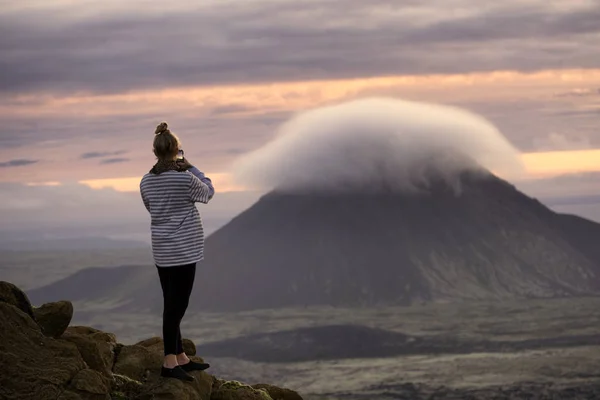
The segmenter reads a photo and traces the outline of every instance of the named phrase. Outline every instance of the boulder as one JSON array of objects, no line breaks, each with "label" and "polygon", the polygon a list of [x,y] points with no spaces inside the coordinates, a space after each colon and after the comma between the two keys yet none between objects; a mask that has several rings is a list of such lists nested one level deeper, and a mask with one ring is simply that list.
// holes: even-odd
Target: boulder
[{"label": "boulder", "polygon": [[134,380],[142,382],[145,382],[150,372],[160,373],[160,368],[162,364],[162,357],[159,357],[145,347],[137,345],[130,345],[122,347],[117,357],[113,370],[114,373],[122,375]]},{"label": "boulder", "polygon": [[212,399],[211,393],[215,381],[214,377],[202,371],[196,371],[189,374],[193,375],[195,380],[191,382],[184,382],[174,379],[165,379],[160,377],[159,373],[151,373],[138,400],[203,400]]},{"label": "boulder", "polygon": [[[209,400],[301,400],[296,392],[267,385],[250,386],[234,381],[220,381],[204,371],[190,372],[195,379],[191,382],[162,378],[159,373],[163,358],[162,342],[161,338],[151,338],[134,345],[120,345],[113,334],[82,326],[66,327],[65,320],[71,321],[72,309],[71,302],[49,303],[33,311],[26,296],[16,286],[0,281],[0,379],[0,399],[5,400]],[[195,356],[195,345],[186,339],[186,352],[194,361],[203,362],[200,357]],[[39,317],[39,325],[33,317],[37,312]]]},{"label": "boulder", "polygon": [[105,342],[100,340],[96,340],[90,335],[82,335],[70,332],[66,332],[62,335],[61,339],[72,343],[76,345],[84,361],[89,368],[100,373],[109,383],[112,379],[112,370],[114,362],[114,344]]},{"label": "boulder", "polygon": [[79,371],[70,384],[71,390],[80,395],[81,398],[87,400],[111,400],[110,392],[111,386],[100,373],[91,369],[84,369]]},{"label": "boulder", "polygon": [[93,328],[85,326],[71,326],[66,329],[66,332],[87,336],[95,340],[113,344],[116,345],[117,341],[116,337],[113,333],[109,333]]},{"label": "boulder", "polygon": [[34,307],[33,310],[35,318],[45,335],[56,338],[60,337],[66,330],[73,316],[73,304],[69,301],[57,301],[59,302],[46,303],[39,307]]},{"label": "boulder", "polygon": [[213,389],[213,392],[210,399],[215,400],[273,400],[265,389],[257,389],[239,382],[237,381],[219,381]]},{"label": "boulder", "polygon": [[26,294],[16,286],[14,284],[4,281],[0,281],[0,302],[8,303],[16,307],[32,318],[35,319],[30,301]]},{"label": "boulder", "polygon": [[254,388],[266,390],[267,392],[273,400],[302,400],[302,397],[295,391],[289,389],[283,388],[279,388],[279,387],[267,384],[256,384],[251,386]]},{"label": "boulder", "polygon": [[110,371],[112,371],[116,357],[116,353],[119,346],[114,334],[101,331],[90,327],[80,326],[72,326],[67,328],[62,338],[76,344],[89,367],[104,374],[110,375]]},{"label": "boulder", "polygon": [[122,400],[135,398],[141,394],[143,389],[143,386],[141,382],[131,379],[123,375],[113,374],[113,380],[111,390],[111,397],[114,399]]},{"label": "boulder", "polygon": [[84,400],[79,394],[70,390],[65,390],[65,391],[61,393],[57,399],[58,400]]},{"label": "boulder", "polygon": [[5,302],[0,302],[0,363],[2,370],[0,374],[0,398],[8,400],[17,399],[22,400],[33,399],[38,400],[57,399],[80,370],[85,369],[85,364],[76,346],[72,343],[47,337],[42,333],[41,329],[33,319],[19,308]]}]

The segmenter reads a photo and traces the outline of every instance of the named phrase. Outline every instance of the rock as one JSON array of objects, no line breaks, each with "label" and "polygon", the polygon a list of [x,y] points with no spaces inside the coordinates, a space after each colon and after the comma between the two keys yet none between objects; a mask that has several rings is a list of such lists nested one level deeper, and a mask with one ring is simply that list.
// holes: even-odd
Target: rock
[{"label": "rock", "polygon": [[30,316],[18,308],[5,302],[0,302],[0,364],[1,368],[0,379],[0,398],[8,400],[34,400],[57,399],[77,373],[86,366],[76,346],[68,342],[47,337],[42,333],[41,329]]},{"label": "rock", "polygon": [[103,377],[109,381],[112,380],[112,369],[114,362],[114,344],[94,339],[91,335],[82,335],[70,332],[66,332],[62,335],[61,339],[75,344],[77,347],[83,359],[89,368],[100,373]]},{"label": "rock", "polygon": [[72,319],[73,313],[73,307],[71,302],[67,301],[61,301],[57,302],[47,303],[39,307],[33,308],[35,318],[45,335],[56,338],[60,337],[64,333]]},{"label": "rock", "polygon": [[266,390],[273,400],[302,400],[302,397],[295,391],[267,384],[256,384],[251,386],[256,389],[262,389]]},{"label": "rock", "polygon": [[0,302],[8,303],[16,307],[28,315],[33,319],[35,319],[30,301],[26,294],[22,291],[16,286],[8,282],[0,281]]},{"label": "rock", "polygon": [[84,369],[79,371],[72,381],[70,385],[82,399],[89,400],[110,400],[110,384],[108,384],[102,375],[98,372],[91,369]]},{"label": "rock", "polygon": [[143,383],[150,372],[153,371],[159,374],[162,361],[162,357],[158,357],[146,348],[138,345],[131,345],[129,346],[123,346],[120,351],[114,366],[113,372],[141,382]]},{"label": "rock", "polygon": [[111,390],[111,397],[114,399],[130,399],[140,395],[142,392],[143,387],[141,382],[131,379],[123,375],[115,374],[113,376],[113,384]]},{"label": "rock", "polygon": [[[164,348],[163,339],[159,337],[153,337],[137,343],[139,345],[145,347],[154,352],[159,352],[162,356],[164,353]],[[190,339],[182,338],[184,352],[189,356],[196,356],[196,347],[194,343]]]},{"label": "rock", "polygon": [[[76,343],[86,362],[91,368],[100,372],[108,372],[112,371],[116,357],[116,353],[118,345],[114,334],[101,331],[90,327],[82,326],[73,326],[67,328],[62,337],[66,340]],[[94,361],[99,357],[101,362]],[[93,345],[89,344],[92,341]]]},{"label": "rock", "polygon": [[256,389],[251,386],[243,384],[237,381],[219,381],[212,393],[211,400],[273,400],[265,389]]},{"label": "rock", "polygon": [[[0,282],[0,399],[7,400],[221,400],[301,400],[296,392],[267,385],[257,385],[253,387],[234,381],[220,381],[204,371],[195,371],[190,373],[195,379],[191,382],[161,378],[160,369],[163,359],[162,338],[150,338],[135,345],[124,345],[117,343],[115,335],[92,328],[80,326],[65,327],[72,315],[72,306],[70,302],[48,303],[28,315],[27,311],[31,308],[26,296],[15,286],[5,282]],[[195,356],[195,345],[186,339],[186,352],[194,361],[203,362],[202,358]],[[39,313],[39,324],[33,318]]]},{"label": "rock", "polygon": [[77,393],[74,392],[70,390],[63,391],[57,399],[58,400],[83,400],[81,396]]},{"label": "rock", "polygon": [[71,326],[66,329],[66,332],[78,334],[88,336],[95,340],[115,344],[116,346],[117,342],[116,336],[112,333],[109,333],[93,328],[85,326]]},{"label": "rock", "polygon": [[195,371],[190,374],[196,379],[191,382],[184,382],[174,379],[165,379],[160,377],[158,373],[152,373],[145,385],[139,400],[203,400],[212,399],[211,393],[215,381],[214,377],[202,371]]}]

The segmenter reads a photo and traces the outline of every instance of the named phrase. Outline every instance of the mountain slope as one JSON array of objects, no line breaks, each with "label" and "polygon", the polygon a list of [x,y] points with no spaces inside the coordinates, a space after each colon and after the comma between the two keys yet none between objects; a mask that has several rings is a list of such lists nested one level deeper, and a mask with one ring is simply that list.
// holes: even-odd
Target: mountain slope
[{"label": "mountain slope", "polygon": [[294,194],[270,193],[209,238],[207,244],[206,277],[198,282],[194,303],[214,310],[231,310],[324,304],[345,305],[409,304],[415,301],[431,300],[558,296],[595,293],[600,287],[598,271],[600,256],[594,245],[600,238],[600,226],[592,222],[554,213],[539,202],[526,196],[495,176],[467,173],[462,175],[460,195],[443,184],[433,184],[426,194],[401,194],[376,190],[361,193],[317,194]]},{"label": "mountain slope", "polygon": [[[416,302],[565,296],[597,294],[600,290],[600,250],[596,245],[600,240],[600,225],[578,217],[558,214],[520,192],[508,183],[490,174],[465,173],[460,176],[460,192],[434,180],[421,194],[398,193],[375,185],[358,192],[321,193],[313,192],[291,194],[271,192],[209,237],[206,242],[205,261],[199,265],[194,292],[190,304],[190,310],[229,311],[319,305],[348,306],[374,306],[388,304],[412,304]],[[32,296],[40,301],[57,300],[58,294],[65,292],[74,300],[115,299],[124,309],[162,308],[162,299],[155,267],[88,271],[32,292]],[[77,292],[67,292],[77,286]]]}]

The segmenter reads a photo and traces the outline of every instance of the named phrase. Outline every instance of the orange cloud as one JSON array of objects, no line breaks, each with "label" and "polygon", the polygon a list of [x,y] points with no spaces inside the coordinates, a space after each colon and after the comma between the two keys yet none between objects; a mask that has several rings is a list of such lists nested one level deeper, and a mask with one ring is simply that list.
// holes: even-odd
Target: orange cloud
[{"label": "orange cloud", "polygon": [[547,177],[568,174],[587,172],[600,171],[600,149],[591,149],[589,150],[557,151],[534,153],[523,153],[522,157],[527,169],[528,175],[532,178]]},{"label": "orange cloud", "polygon": [[[556,96],[561,93],[581,93],[600,87],[600,69],[570,70],[553,70],[524,73],[512,71],[446,75],[415,75],[315,81],[287,82],[206,87],[178,87],[161,90],[145,90],[116,94],[81,94],[64,97],[39,94],[29,97],[5,98],[0,104],[0,116],[35,118],[42,116],[57,118],[83,117],[82,127],[88,117],[149,114],[162,115],[166,109],[171,113],[199,118],[221,108],[230,112],[228,116],[279,111],[292,111],[315,107],[359,96],[389,93],[411,99],[441,102],[480,101],[511,101],[515,99],[546,99],[556,102],[580,102],[580,96]],[[46,168],[41,163],[33,167],[14,168],[10,174],[3,175],[0,181],[25,182],[46,181],[80,181],[92,187],[110,187],[125,191],[136,191],[139,177],[121,177],[120,165],[82,166],[79,160],[68,156]],[[530,176],[600,170],[597,154],[589,150],[585,152],[552,152],[523,154]],[[104,138],[81,137],[60,145],[67,155],[77,155],[89,150],[102,148]],[[223,171],[229,160],[208,164],[207,168],[223,172],[213,175],[218,190],[225,191],[243,190]],[[121,146],[132,149],[132,162],[141,162],[139,137],[132,135],[123,137]],[[44,159],[47,153],[45,141],[40,146],[27,149],[27,155]],[[14,157],[14,149],[0,149],[0,157]],[[586,105],[577,104],[577,110]],[[78,168],[73,168],[73,163],[77,163]],[[141,169],[130,174],[140,173]]]},{"label": "orange cloud", "polygon": [[[216,86],[212,87],[177,87],[160,90],[140,90],[126,93],[106,95],[100,94],[85,94],[62,97],[39,94],[32,96],[20,96],[0,106],[0,114],[23,117],[48,115],[73,114],[90,117],[128,115],[143,113],[153,113],[159,115],[166,109],[183,113],[193,113],[197,116],[203,112],[210,113],[217,108],[232,106],[234,114],[248,114],[261,112],[302,109],[357,96],[365,92],[375,92],[383,90],[397,89],[403,96],[416,98],[435,95],[439,101],[479,98],[490,99],[515,96],[515,90],[524,90],[530,95],[543,95],[551,97],[562,90],[572,90],[573,85],[600,85],[600,69],[575,69],[571,70],[551,70],[528,73],[509,71],[446,75],[424,75],[392,76],[320,81],[281,82],[277,83]],[[447,90],[457,88],[461,90]]]},{"label": "orange cloud", "polygon": [[[98,189],[111,188],[117,191],[126,192],[134,192],[139,191],[139,186],[141,177],[122,177],[118,178],[96,179],[79,181],[79,183],[88,186],[93,189]],[[225,192],[242,191],[246,188],[234,184],[230,175],[225,173],[207,173],[206,175],[211,178],[216,190],[221,193]]]},{"label": "orange cloud", "polygon": [[[591,150],[560,151],[529,153],[524,153],[521,155],[527,174],[521,179],[528,179],[545,178],[555,176],[578,173],[600,171],[600,149],[593,149]],[[141,177],[120,177],[122,178],[99,179],[85,180],[78,182],[94,189],[111,188],[118,191],[127,192],[135,192],[139,190],[139,184]],[[228,173],[215,173],[211,174],[207,174],[213,181],[218,192],[244,191],[251,189],[240,185],[235,184],[232,176]]]},{"label": "orange cloud", "polygon": [[62,184],[61,182],[57,181],[49,181],[45,182],[29,182],[25,185],[30,186],[61,186]]}]

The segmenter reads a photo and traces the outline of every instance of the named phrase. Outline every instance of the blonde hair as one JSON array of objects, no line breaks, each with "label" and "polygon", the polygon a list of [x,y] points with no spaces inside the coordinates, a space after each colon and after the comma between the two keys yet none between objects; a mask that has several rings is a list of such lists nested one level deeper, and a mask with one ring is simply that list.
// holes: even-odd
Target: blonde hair
[{"label": "blonde hair", "polygon": [[153,151],[156,157],[160,160],[171,160],[176,158],[180,145],[180,140],[175,134],[170,131],[166,122],[162,122],[156,127],[153,147]]}]

